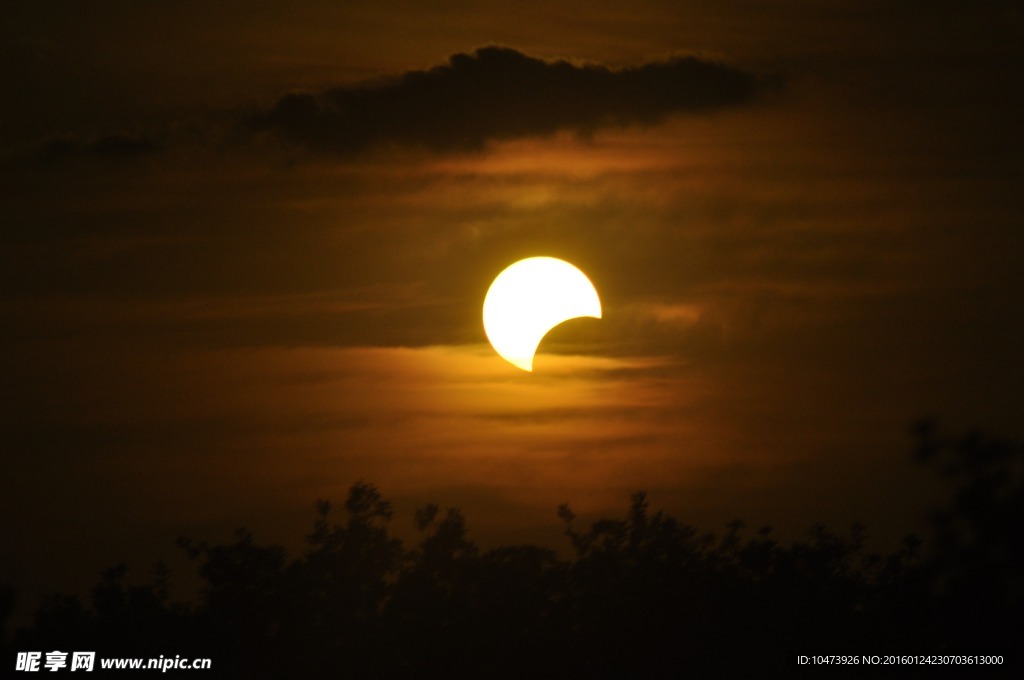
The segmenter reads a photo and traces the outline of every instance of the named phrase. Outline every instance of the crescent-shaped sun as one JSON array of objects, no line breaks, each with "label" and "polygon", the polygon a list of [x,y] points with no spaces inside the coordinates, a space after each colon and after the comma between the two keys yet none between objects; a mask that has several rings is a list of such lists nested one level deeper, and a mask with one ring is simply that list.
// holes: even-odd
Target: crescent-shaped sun
[{"label": "crescent-shaped sun", "polygon": [[501,272],[492,282],[483,303],[483,325],[488,338],[497,353],[506,360],[524,371],[532,371],[534,355],[542,339],[551,329],[565,321],[580,317],[602,318],[600,299],[594,286],[583,272],[568,262],[553,257],[531,257],[514,263]]}]

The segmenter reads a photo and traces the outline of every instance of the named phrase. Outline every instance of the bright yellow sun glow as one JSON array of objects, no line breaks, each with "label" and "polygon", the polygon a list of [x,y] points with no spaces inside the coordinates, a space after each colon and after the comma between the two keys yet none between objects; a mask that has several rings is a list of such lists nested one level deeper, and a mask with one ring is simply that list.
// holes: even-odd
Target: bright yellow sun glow
[{"label": "bright yellow sun glow", "polygon": [[602,318],[601,304],[596,289],[584,273],[570,263],[552,257],[532,257],[515,262],[500,273],[490,286],[483,305],[483,324],[488,338],[497,353],[509,362],[525,371],[532,371],[534,355],[542,339],[551,329],[567,320],[580,317]]}]

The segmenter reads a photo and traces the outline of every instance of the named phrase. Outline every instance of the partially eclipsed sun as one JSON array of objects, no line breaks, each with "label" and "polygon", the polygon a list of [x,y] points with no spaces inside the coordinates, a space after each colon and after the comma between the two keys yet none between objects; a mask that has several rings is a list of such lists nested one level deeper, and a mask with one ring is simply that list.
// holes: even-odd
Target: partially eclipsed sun
[{"label": "partially eclipsed sun", "polygon": [[489,341],[500,356],[524,371],[532,371],[534,355],[542,339],[551,329],[565,321],[580,317],[602,318],[601,304],[596,289],[584,273],[570,263],[552,257],[532,257],[515,262],[500,273],[491,284],[483,303],[483,325]]}]

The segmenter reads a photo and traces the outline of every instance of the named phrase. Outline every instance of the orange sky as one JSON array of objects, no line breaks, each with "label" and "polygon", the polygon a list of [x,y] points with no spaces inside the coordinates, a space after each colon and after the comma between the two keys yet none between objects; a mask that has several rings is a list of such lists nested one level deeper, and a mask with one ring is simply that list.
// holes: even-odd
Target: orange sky
[{"label": "orange sky", "polygon": [[[142,572],[182,534],[218,540],[242,524],[264,539],[295,542],[308,525],[316,498],[340,499],[357,480],[370,481],[398,506],[398,531],[408,531],[413,506],[430,501],[462,508],[474,537],[486,542],[536,540],[559,546],[556,505],[568,501],[584,519],[623,512],[630,492],[645,488],[652,504],[711,531],[737,516],[797,533],[819,520],[838,527],[861,519],[882,542],[918,527],[936,489],[910,458],[909,422],[925,414],[1014,436],[1021,428],[1022,235],[1019,14],[1003,3],[909,5],[791,2],[770,10],[749,2],[551,3],[353,3],[105,2],[87,12],[76,3],[25,3],[0,30],[9,98],[0,132],[0,209],[4,213],[3,337],[2,579],[33,592],[89,585],[102,567],[126,558]],[[684,53],[723,61],[758,81],[757,96],[736,105],[540,135],[496,135],[480,148],[410,148],[400,133],[427,119],[405,110],[366,148],[318,150],[271,131],[252,136],[239,121],[268,112],[285,92],[314,92],[444,65],[449,56],[496,43],[544,60],[634,68]],[[485,344],[479,309],[491,278],[513,260],[530,255],[562,256],[587,272],[601,294],[605,318],[570,322],[545,339],[532,376],[504,364]],[[154,143],[104,154],[103,137]],[[455,120],[487,120],[483,109],[451,112]],[[505,118],[530,117],[529,101]]]}]

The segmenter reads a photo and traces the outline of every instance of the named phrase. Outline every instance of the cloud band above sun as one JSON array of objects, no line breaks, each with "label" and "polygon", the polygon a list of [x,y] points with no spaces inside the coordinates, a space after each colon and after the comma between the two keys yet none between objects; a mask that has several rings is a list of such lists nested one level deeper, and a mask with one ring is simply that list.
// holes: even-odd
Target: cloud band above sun
[{"label": "cloud band above sun", "polygon": [[754,99],[755,79],[749,74],[726,65],[686,56],[619,70],[592,64],[577,65],[564,60],[546,61],[509,48],[487,47],[451,56],[447,63],[427,70],[409,71],[393,79],[330,89],[319,94],[293,93],[284,96],[269,110],[250,117],[251,129],[273,133],[317,151],[348,154],[379,144],[415,145],[438,151],[480,148],[490,141],[546,135],[565,130],[586,134],[604,127],[655,123],[670,115],[742,105]]}]

